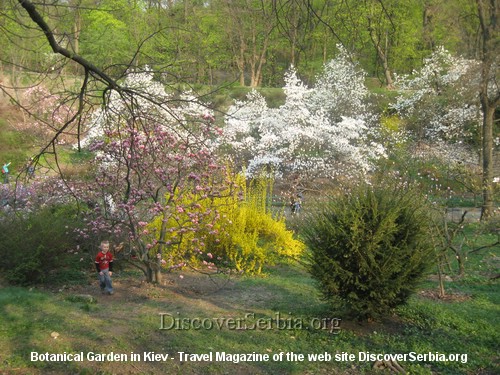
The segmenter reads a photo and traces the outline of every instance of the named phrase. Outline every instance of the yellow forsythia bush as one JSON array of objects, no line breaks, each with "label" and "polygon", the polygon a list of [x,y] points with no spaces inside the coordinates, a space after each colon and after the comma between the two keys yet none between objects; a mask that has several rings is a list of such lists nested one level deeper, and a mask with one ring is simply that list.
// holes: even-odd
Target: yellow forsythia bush
[{"label": "yellow forsythia bush", "polygon": [[[181,231],[177,229],[168,231],[166,252],[162,257],[167,261],[166,265],[170,266],[184,262],[208,263],[220,268],[233,268],[240,272],[253,273],[260,273],[264,264],[271,265],[280,259],[293,258],[300,256],[304,249],[303,243],[294,238],[293,232],[287,229],[283,217],[274,217],[266,206],[268,194],[272,189],[272,181],[265,178],[255,179],[246,186],[245,177],[238,175],[233,177],[237,189],[224,192],[218,197],[201,201],[197,200],[192,209],[202,212],[211,212],[210,216],[205,216],[203,230],[191,231],[187,228]],[[170,228],[178,228],[178,222],[183,220],[182,215],[178,213],[169,219]],[[149,226],[152,234],[158,231],[163,220],[159,216]],[[195,199],[195,197],[186,196],[182,199]],[[183,206],[190,206],[187,200]],[[186,217],[191,213],[185,212]]]},{"label": "yellow forsythia bush", "polygon": [[293,237],[293,231],[287,230],[283,217],[274,218],[266,206],[268,194],[272,189],[272,181],[266,178],[259,178],[251,181],[247,188],[243,177],[237,176],[236,183],[240,186],[242,193],[242,198],[232,197],[219,206],[220,219],[216,225],[221,234],[208,242],[208,249],[211,253],[229,261],[236,270],[251,273],[260,273],[264,264],[273,264],[280,259],[297,257],[304,251],[304,244]]}]

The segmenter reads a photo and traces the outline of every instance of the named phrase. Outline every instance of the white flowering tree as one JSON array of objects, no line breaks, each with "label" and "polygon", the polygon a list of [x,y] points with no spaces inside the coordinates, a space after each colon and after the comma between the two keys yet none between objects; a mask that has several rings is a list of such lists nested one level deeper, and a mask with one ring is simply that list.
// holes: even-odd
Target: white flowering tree
[{"label": "white flowering tree", "polygon": [[[496,176],[493,175],[493,149],[500,147],[500,137],[498,137],[498,129],[494,129],[495,109],[500,98],[496,73],[485,68],[486,61],[469,60],[459,57],[453,56],[443,48],[439,48],[426,60],[421,70],[415,72],[410,76],[398,77],[396,84],[402,92],[394,106],[399,116],[406,120],[409,128],[416,131],[417,138],[427,140],[435,143],[444,142],[453,143],[459,150],[462,142],[476,147],[478,156],[481,152],[483,181],[483,204],[482,217],[493,216],[493,193]],[[488,49],[488,61],[494,66],[498,66]],[[482,4],[477,2],[480,10]]]},{"label": "white flowering tree", "polygon": [[396,85],[401,93],[393,107],[401,118],[405,119],[411,129],[415,130],[418,138],[433,141],[456,141],[477,142],[481,121],[482,114],[478,94],[478,89],[480,81],[479,62],[453,56],[443,48],[439,48],[429,57],[425,59],[423,67],[411,75],[397,76]]},{"label": "white flowering tree", "polygon": [[372,160],[384,155],[383,147],[376,142],[375,118],[366,107],[365,103],[368,93],[364,85],[364,75],[350,59],[345,50],[341,49],[338,57],[325,65],[323,73],[319,75],[314,86],[309,87],[299,79],[293,67],[286,73],[284,91],[286,98],[284,104],[277,108],[268,108],[264,97],[254,90],[248,94],[245,101],[236,101],[229,110],[225,120],[223,143],[229,145],[240,164],[245,165],[248,175],[253,176],[265,168],[271,169],[278,177],[286,177],[292,174],[305,178],[331,177],[337,174],[345,174],[349,170],[367,171],[371,166]]}]

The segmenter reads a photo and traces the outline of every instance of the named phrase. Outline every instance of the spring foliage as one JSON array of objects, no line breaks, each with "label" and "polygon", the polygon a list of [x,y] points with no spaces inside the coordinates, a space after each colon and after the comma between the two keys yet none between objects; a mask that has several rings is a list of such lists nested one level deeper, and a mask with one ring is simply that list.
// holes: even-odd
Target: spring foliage
[{"label": "spring foliage", "polygon": [[[251,273],[261,273],[263,265],[270,265],[281,259],[298,257],[303,252],[303,243],[293,238],[293,233],[286,229],[284,218],[274,218],[266,207],[267,195],[271,187],[271,182],[264,178],[252,180],[247,188],[245,178],[240,175],[236,176],[232,187],[222,192],[220,196],[213,199],[196,202],[183,202],[182,207],[193,207],[202,212],[210,212],[204,218],[204,224],[196,223],[198,231],[191,231],[185,226],[183,231],[170,230],[166,239],[167,247],[163,256],[166,261],[165,267],[172,267],[183,266],[189,263],[196,265],[202,264],[213,270],[235,269],[240,272]],[[191,217],[198,217],[193,211],[178,210],[175,218],[176,222],[169,223],[168,228],[178,228],[177,222],[189,222]],[[157,217],[147,228],[153,236],[161,230],[162,217]],[[185,195],[184,200],[196,199],[196,195],[190,196]]]},{"label": "spring foliage", "polygon": [[432,260],[433,250],[428,240],[428,226],[426,204],[422,197],[404,185],[376,186],[365,185],[355,189],[346,196],[332,198],[324,204],[324,208],[315,215],[304,228],[304,239],[310,250],[310,273],[317,280],[321,292],[326,299],[333,302],[339,298],[351,312],[355,316],[361,319],[375,318],[406,302]]},{"label": "spring foliage", "polygon": [[177,101],[147,72],[131,73],[125,82],[130,91],[142,89],[149,96],[132,96],[130,102],[115,92],[110,93],[108,105],[95,113],[83,145],[96,152],[96,183],[92,190],[94,200],[98,203],[93,211],[86,235],[112,237],[130,242],[132,260],[143,270],[149,281],[159,281],[161,269],[204,263],[208,267],[215,269],[222,267],[248,272],[260,272],[263,264],[272,262],[280,255],[298,255],[302,247],[286,229],[283,221],[276,221],[261,204],[266,195],[266,189],[245,190],[244,177],[234,177],[213,151],[215,140],[221,131],[215,127],[213,113],[188,95]]},{"label": "spring foliage", "polygon": [[[304,247],[301,242],[293,238],[293,232],[286,229],[284,218],[274,218],[266,208],[267,194],[271,189],[269,180],[261,177],[252,181],[248,188],[244,188],[243,200],[232,204],[226,204],[222,206],[222,219],[218,224],[221,230],[225,230],[225,235],[221,236],[219,241],[213,241],[210,245],[212,252],[226,258],[236,270],[253,273],[260,273],[263,265],[268,264],[274,264],[277,260],[297,257],[301,255]],[[240,181],[240,186],[245,187],[244,182]]]},{"label": "spring foliage", "polygon": [[45,282],[62,273],[62,269],[67,266],[73,266],[65,263],[67,250],[75,248],[76,242],[73,233],[74,228],[79,224],[76,214],[76,207],[69,205],[55,204],[40,207],[32,211],[25,211],[23,215],[16,215],[12,213],[5,214],[0,211],[0,252],[2,256],[0,260],[0,268],[3,278],[9,282],[15,284],[25,285]]},{"label": "spring foliage", "polygon": [[[128,88],[126,94],[113,91],[108,93],[107,105],[94,113],[86,137],[79,145],[95,152],[95,182],[88,190],[88,201],[92,202],[87,228],[81,232],[85,239],[90,236],[108,238],[119,241],[127,241],[138,267],[142,269],[149,281],[160,282],[163,256],[172,244],[168,241],[179,242],[189,232],[197,232],[203,229],[211,215],[211,208],[203,203],[221,195],[231,182],[226,179],[225,168],[209,146],[219,130],[213,126],[214,119],[209,110],[187,94],[180,99],[176,99],[157,82],[150,71],[140,73],[130,72],[124,83]],[[154,217],[161,217],[161,227],[155,236],[150,235],[146,226]],[[170,239],[172,233],[179,234],[178,238]],[[190,217],[182,216],[189,211]]]}]

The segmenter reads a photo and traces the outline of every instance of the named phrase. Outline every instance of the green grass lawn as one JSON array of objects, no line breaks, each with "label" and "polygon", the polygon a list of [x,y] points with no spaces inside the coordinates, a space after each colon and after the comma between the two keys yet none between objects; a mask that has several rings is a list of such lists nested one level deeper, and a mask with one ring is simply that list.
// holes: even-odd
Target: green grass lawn
[{"label": "green grass lawn", "polygon": [[33,155],[29,152],[33,152],[35,140],[33,136],[16,131],[11,128],[4,119],[0,118],[0,162],[2,165],[5,163],[11,162],[10,170],[12,175],[23,170],[25,164],[29,161],[29,157]]},{"label": "green grass lawn", "polygon": [[[113,374],[133,373],[198,374],[353,374],[372,373],[373,360],[365,360],[365,353],[380,354],[414,353],[428,356],[426,360],[397,362],[410,374],[494,374],[500,371],[498,360],[500,297],[497,281],[491,280],[491,274],[498,271],[500,249],[494,248],[470,255],[467,265],[467,277],[446,283],[449,299],[435,299],[436,282],[426,281],[409,303],[381,322],[357,323],[344,317],[341,310],[329,306],[320,300],[313,281],[303,269],[289,265],[281,265],[268,269],[263,277],[208,276],[192,272],[165,274],[165,285],[155,286],[143,283],[139,274],[125,268],[115,274],[115,296],[104,296],[98,293],[92,273],[87,274],[87,281],[78,284],[54,285],[51,289],[6,287],[0,288],[0,373],[5,374]],[[83,353],[83,361],[31,361],[31,353]],[[429,352],[435,355],[461,354],[456,362],[444,362],[430,358]],[[112,353],[127,355],[124,361],[103,361],[93,353],[106,355]],[[255,353],[269,358],[255,362],[245,361],[234,354]],[[202,357],[181,357],[180,352],[212,355],[212,361],[204,361]],[[81,294],[93,296],[96,302],[79,299]],[[151,353],[169,355],[169,359],[153,358]],[[324,354],[325,358],[308,358],[309,354]],[[225,361],[216,357],[218,353],[226,352]],[[341,319],[337,328],[334,318]],[[138,357],[132,362],[132,352]]]}]

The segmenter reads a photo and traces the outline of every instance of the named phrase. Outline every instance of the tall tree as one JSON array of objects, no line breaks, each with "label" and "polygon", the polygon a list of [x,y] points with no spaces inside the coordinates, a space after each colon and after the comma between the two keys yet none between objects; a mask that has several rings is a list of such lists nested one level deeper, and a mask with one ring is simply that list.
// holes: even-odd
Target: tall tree
[{"label": "tall tree", "polygon": [[417,64],[421,54],[420,36],[421,32],[421,5],[417,2],[407,0],[403,1],[387,0],[347,0],[322,9],[332,9],[324,14],[318,11],[318,4],[308,2],[312,12],[330,32],[331,39],[335,39],[357,53],[364,65],[371,74],[376,74],[382,68],[382,80],[388,86],[392,86],[393,80],[393,71],[399,69],[409,71]]},{"label": "tall tree", "polygon": [[483,112],[482,141],[483,195],[482,218],[487,218],[493,215],[493,129],[495,120],[495,116],[500,99],[500,92],[497,79],[500,59],[498,53],[500,45],[500,37],[498,19],[500,12],[498,0],[476,0],[477,6],[477,12],[481,27],[482,48],[481,53],[481,74],[480,99]]},{"label": "tall tree", "polygon": [[[97,176],[102,176],[87,191],[105,192],[109,185],[115,183],[105,196],[95,202],[100,215],[117,211],[119,216],[111,217],[110,232],[115,234],[120,224],[126,226],[128,236],[136,242],[137,252],[149,281],[161,282],[161,259],[167,251],[164,239],[168,229],[166,223],[153,243],[145,243],[138,233],[144,233],[144,223],[140,218],[148,218],[152,212],[163,215],[165,219],[175,216],[175,210],[182,210],[182,202],[176,202],[187,194],[198,195],[200,200],[209,198],[219,193],[210,187],[215,180],[225,182],[225,174],[217,175],[214,171],[221,170],[210,152],[208,136],[212,131],[213,117],[205,110],[205,106],[194,97],[168,95],[161,84],[153,80],[153,73],[141,74],[134,71],[130,64],[135,60],[128,56],[129,64],[111,70],[109,65],[102,68],[75,52],[65,44],[61,44],[42,9],[28,0],[18,0],[19,4],[43,35],[54,54],[79,65],[84,71],[84,76],[80,83],[80,89],[74,98],[71,115],[53,129],[53,137],[40,153],[45,153],[50,148],[55,154],[57,142],[63,133],[76,125],[79,148],[85,145],[80,142],[81,130],[88,124],[105,124],[94,143],[95,150],[100,150],[104,159],[96,170]],[[112,25],[114,21],[110,14],[96,10],[93,16],[102,19]],[[93,112],[92,121],[84,121],[83,115],[99,102],[101,110]],[[192,216],[192,224],[202,225],[202,219]],[[87,132],[95,135],[97,127],[91,128]],[[94,90],[98,91],[101,96],[96,99]],[[91,229],[98,231],[105,227],[99,226]]]},{"label": "tall tree", "polygon": [[475,2],[468,0],[457,0],[453,1],[441,0],[426,0],[423,2],[422,17],[422,32],[421,41],[425,51],[433,51],[440,46],[444,46],[449,51],[455,54],[463,55],[469,58],[477,58],[478,40],[478,31],[479,27],[477,19]]},{"label": "tall tree", "polygon": [[[181,244],[185,233],[197,233],[208,224],[212,225],[214,221],[212,206],[207,202],[203,210],[201,205],[220,195],[222,190],[226,190],[230,182],[225,182],[226,175],[210,146],[209,136],[215,133],[212,114],[204,107],[198,105],[187,96],[175,104],[162,85],[153,79],[153,72],[137,73],[130,73],[126,79],[126,86],[140,90],[140,94],[126,97],[117,90],[110,90],[106,106],[95,112],[88,137],[84,139],[84,144],[93,150],[99,150],[96,155],[95,176],[96,182],[87,199],[98,202],[88,229],[96,235],[115,236],[132,244],[132,252],[139,260],[130,262],[143,271],[149,282],[161,282],[162,259],[188,261],[194,254],[187,252],[176,254],[175,247]],[[162,222],[158,231],[153,236],[146,227],[153,218],[159,216]],[[179,217],[182,212],[188,212],[187,217]]]},{"label": "tall tree", "polygon": [[387,5],[382,1],[377,1],[368,5],[369,11],[366,18],[368,23],[368,29],[371,41],[376,51],[379,62],[382,66],[384,74],[386,86],[389,88],[393,88],[393,81],[391,68],[389,62],[389,57],[390,51],[396,30],[394,19],[394,14],[392,10],[388,9]]},{"label": "tall tree", "polygon": [[226,20],[226,31],[231,44],[235,61],[239,71],[239,80],[241,85],[245,86],[245,75],[249,73],[250,79],[250,87],[256,87],[261,84],[263,71],[272,34],[276,27],[276,8],[274,2],[270,2],[251,0],[224,0],[224,8]]}]

